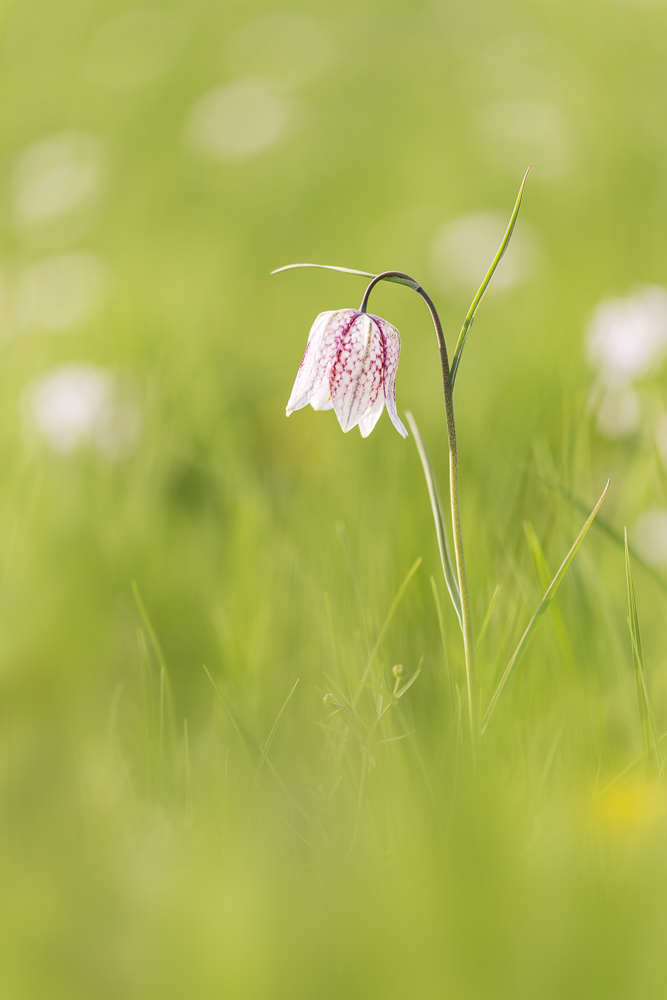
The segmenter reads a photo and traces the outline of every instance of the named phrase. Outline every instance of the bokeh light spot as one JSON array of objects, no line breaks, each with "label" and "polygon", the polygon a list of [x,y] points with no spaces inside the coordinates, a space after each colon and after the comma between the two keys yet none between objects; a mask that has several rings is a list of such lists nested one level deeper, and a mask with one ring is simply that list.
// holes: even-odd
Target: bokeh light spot
[{"label": "bokeh light spot", "polygon": [[20,226],[49,221],[95,201],[102,187],[105,153],[103,141],[93,134],[81,132],[64,132],[37,141],[22,154],[15,168],[12,181],[15,220]]},{"label": "bokeh light spot", "polygon": [[227,161],[238,161],[254,156],[275,144],[282,136],[292,115],[292,102],[273,81],[261,78],[248,77],[217,88],[204,95],[194,107],[187,124],[187,136],[192,146],[203,155],[216,160]]},{"label": "bokeh light spot", "polygon": [[127,392],[112,373],[101,368],[84,364],[72,364],[55,369],[32,382],[25,389],[22,398],[25,420],[29,428],[36,429],[55,451],[68,453],[83,445],[91,445],[109,458],[117,459],[131,451],[137,445],[141,430],[141,415],[136,403],[127,397]]},{"label": "bokeh light spot", "polygon": [[[448,223],[437,231],[431,247],[430,260],[433,276],[443,290],[451,292],[462,291],[473,292],[478,288],[493,260],[502,241],[507,225],[507,216],[499,213],[483,212],[462,216]],[[528,278],[540,262],[541,254],[538,238],[523,224],[518,224],[511,241],[491,283],[490,290],[508,289]]]}]

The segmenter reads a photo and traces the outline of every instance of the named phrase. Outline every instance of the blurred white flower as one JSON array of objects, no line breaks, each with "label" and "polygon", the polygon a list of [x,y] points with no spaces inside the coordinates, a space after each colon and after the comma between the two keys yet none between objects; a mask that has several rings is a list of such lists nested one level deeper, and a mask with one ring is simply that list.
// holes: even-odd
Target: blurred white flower
[{"label": "blurred white flower", "polygon": [[331,61],[334,47],[329,33],[318,20],[299,14],[280,12],[260,16],[246,23],[235,31],[228,42],[228,64],[233,72],[245,75],[255,74],[275,78],[293,85],[303,84],[323,71]]},{"label": "blurred white flower", "polygon": [[93,202],[99,194],[103,183],[104,161],[104,145],[96,135],[79,132],[64,132],[42,139],[30,146],[20,157],[14,171],[12,179],[14,218],[19,225],[28,225],[53,220]]},{"label": "blurred white flower", "polygon": [[[431,247],[430,258],[431,269],[434,278],[444,291],[474,291],[478,288],[497,252],[507,227],[507,218],[499,213],[485,212],[466,215],[453,220],[437,231]],[[516,229],[490,287],[491,292],[509,288],[528,278],[538,265],[541,258],[539,243],[535,235],[525,224],[520,224]]]},{"label": "blurred white flower", "polygon": [[379,317],[352,309],[322,312],[312,326],[305,351],[286,410],[287,415],[310,404],[316,410],[334,409],[342,430],[346,432],[358,425],[363,438],[370,434],[386,406],[392,423],[403,437],[409,436],[397,414],[395,400],[395,379],[400,353],[400,334],[392,325]]},{"label": "blurred white flower", "polygon": [[634,389],[626,386],[599,386],[598,391],[593,393],[591,408],[596,411],[596,427],[603,436],[612,439],[624,438],[634,433],[639,428],[641,417],[641,403],[639,395]]},{"label": "blurred white flower", "polygon": [[636,524],[632,533],[632,541],[638,553],[649,565],[658,567],[667,565],[667,510],[660,508],[651,508],[641,515]]},{"label": "blurred white flower", "polygon": [[482,109],[477,118],[477,127],[489,152],[514,173],[524,171],[530,163],[533,168],[532,173],[536,179],[554,179],[567,171],[573,158],[573,141],[569,125],[562,111],[554,105],[522,99],[511,99],[499,101]]},{"label": "blurred white flower", "polygon": [[55,369],[30,383],[23,392],[22,403],[26,424],[37,430],[56,451],[66,454],[83,445],[92,445],[110,459],[117,459],[131,451],[138,443],[142,425],[141,416],[137,406],[117,377],[101,368],[85,364],[72,364]]},{"label": "blurred white flower", "polygon": [[258,77],[246,77],[209,91],[196,104],[189,117],[186,130],[188,140],[198,152],[212,159],[224,161],[240,161],[258,154],[276,143],[282,136],[293,115],[293,102],[274,81]]},{"label": "blurred white flower", "polygon": [[20,277],[16,293],[16,320],[20,329],[31,330],[60,331],[73,326],[87,318],[97,303],[105,283],[106,269],[102,260],[94,253],[87,251],[77,251],[43,258],[26,269]]},{"label": "blurred white flower", "polygon": [[93,37],[86,65],[86,76],[100,86],[112,89],[123,90],[136,88],[152,83],[168,72],[177,56],[184,32],[184,27],[181,21],[173,15],[154,9],[144,9],[122,14],[105,23]]},{"label": "blurred white flower", "polygon": [[646,375],[659,366],[667,351],[667,292],[659,287],[647,287],[625,298],[608,300],[602,303],[595,312],[587,332],[588,357],[591,365],[599,369],[602,379],[609,385],[621,385]]}]

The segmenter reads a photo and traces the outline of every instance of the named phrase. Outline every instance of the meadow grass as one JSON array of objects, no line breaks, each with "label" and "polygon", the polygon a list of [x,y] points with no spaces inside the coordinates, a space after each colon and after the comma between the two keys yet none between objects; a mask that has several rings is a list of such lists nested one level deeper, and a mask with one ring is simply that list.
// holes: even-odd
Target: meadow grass
[{"label": "meadow grass", "polygon": [[[634,546],[633,527],[643,510],[667,503],[663,463],[648,424],[612,441],[596,428],[583,336],[600,299],[664,280],[664,7],[597,0],[589,5],[511,0],[423,5],[297,3],[287,12],[308,20],[253,22],[286,11],[269,3],[166,2],[155,7],[168,20],[113,21],[140,8],[110,0],[17,0],[2,6],[0,404],[0,979],[7,998],[259,997],[656,998],[665,996],[665,797],[660,763],[667,720],[664,643],[665,578]],[[402,442],[384,416],[368,440],[341,434],[333,414],[283,412],[311,321],[323,309],[358,305],[363,279],[314,271],[268,276],[286,260],[332,261],[375,273],[397,266],[421,280],[438,305],[451,355],[473,291],[447,282],[432,248],[443,225],[484,209],[508,215],[526,162],[534,163],[516,231],[535,251],[524,282],[487,294],[470,331],[455,388],[463,520],[481,716],[494,706],[472,762],[461,629],[445,581],[419,442],[445,495],[447,444],[436,342],[422,303],[399,286],[377,288],[373,308],[402,331],[398,413],[412,412],[419,433]],[[140,414],[140,429],[121,455],[92,435],[68,451],[54,446],[31,418],[35,380],[77,362],[113,376]],[[244,159],[214,158],[192,138],[192,111],[205,94],[240,77],[269,76],[290,117],[278,140]],[[21,205],[37,143],[74,132],[92,138],[79,178],[93,176],[90,198],[48,217]],[[101,283],[94,307],[54,331],[48,324],[67,299],[65,277],[94,267]],[[657,420],[665,405],[664,377],[657,370],[641,381],[643,415]],[[609,479],[612,485],[563,578],[558,574]],[[33,268],[84,251],[60,271]],[[530,645],[520,643],[540,607]]]}]

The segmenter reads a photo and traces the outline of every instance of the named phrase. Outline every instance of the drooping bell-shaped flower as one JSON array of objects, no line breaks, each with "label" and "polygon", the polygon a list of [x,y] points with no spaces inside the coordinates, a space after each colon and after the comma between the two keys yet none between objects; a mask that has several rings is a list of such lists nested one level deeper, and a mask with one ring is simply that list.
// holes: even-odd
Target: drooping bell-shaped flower
[{"label": "drooping bell-shaped flower", "polygon": [[400,353],[400,337],[398,329],[379,317],[352,308],[320,313],[310,331],[307,345],[286,410],[287,415],[309,404],[316,410],[334,409],[342,429],[345,433],[358,424],[362,437],[368,437],[386,405],[391,421],[403,437],[409,436],[397,413],[395,399],[395,379]]}]

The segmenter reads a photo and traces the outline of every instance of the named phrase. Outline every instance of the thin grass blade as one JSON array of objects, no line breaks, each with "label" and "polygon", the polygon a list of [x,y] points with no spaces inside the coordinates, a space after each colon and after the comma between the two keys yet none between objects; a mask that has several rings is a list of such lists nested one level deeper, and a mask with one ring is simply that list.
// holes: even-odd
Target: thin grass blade
[{"label": "thin grass blade", "polygon": [[[270,272],[273,275],[287,270],[305,267],[310,267],[331,270],[365,277],[371,279],[378,276],[370,272],[338,266],[317,264],[313,263],[296,263],[281,267]],[[415,290],[420,286],[415,282],[401,277],[393,276],[388,276],[382,280],[405,285]]]},{"label": "thin grass blade", "polygon": [[149,638],[160,669],[159,709],[160,741],[160,750],[161,756],[164,748],[165,722],[165,705],[166,707],[166,720],[169,725],[169,734],[173,742],[174,734],[173,701],[170,675],[165,656],[155,630],[149,617],[138,588],[136,582],[132,581],[131,587],[137,608]]},{"label": "thin grass blade", "polygon": [[417,679],[422,669],[421,663],[425,657],[422,657],[419,665],[415,672],[412,676],[399,691],[395,695],[396,699],[400,699],[409,689],[414,683]]},{"label": "thin grass blade", "polygon": [[481,628],[476,642],[476,646],[475,650],[477,654],[488,627],[496,600],[500,590],[500,585],[498,584],[495,588]]},{"label": "thin grass blade", "polygon": [[[575,496],[560,483],[538,474],[534,477],[550,490],[558,495],[573,507],[584,513],[588,512],[588,507],[582,500]],[[628,549],[635,563],[641,566],[644,571],[656,582],[663,592],[667,592],[667,583],[661,574],[643,559],[632,545],[628,543]],[[624,536],[602,517],[597,517],[595,527],[623,549],[624,546]]]},{"label": "thin grass blade", "polygon": [[146,610],[137,585],[133,580],[131,585],[134,598],[142,620],[150,638],[156,657],[160,666],[168,674],[165,657],[155,631]]},{"label": "thin grass blade", "polygon": [[299,677],[295,683],[288,695],[273,725],[266,742],[263,747],[255,777],[251,796],[250,811],[251,812],[262,770],[267,758],[272,743],[290,700],[299,682]]},{"label": "thin grass blade", "polygon": [[530,166],[524,176],[508,226],[497,253],[472,303],[464,321],[454,352],[451,368],[451,386],[453,390],[465,343],[477,309],[511,240],[521,204],[524,189],[530,168]]},{"label": "thin grass blade", "polygon": [[248,732],[244,730],[245,728],[236,717],[230,706],[220,691],[206,665],[202,665],[204,670],[215,691],[215,692],[230,720],[235,731],[248,754],[252,757],[251,747],[255,747],[255,742]]},{"label": "thin grass blade", "polygon": [[[619,774],[604,786],[594,797],[596,800],[605,794],[639,764],[646,759],[643,752],[635,757]],[[658,745],[667,739],[667,732],[665,732],[657,738]]]},{"label": "thin grass blade", "polygon": [[501,696],[513,669],[525,652],[530,641],[542,617],[548,609],[551,602],[568,568],[585,537],[606,495],[610,484],[609,479],[600,498],[596,504],[552,581],[519,642],[508,664],[483,718],[482,735],[486,730],[489,721]]},{"label": "thin grass blade", "polygon": [[647,688],[642,645],[634,586],[631,569],[630,556],[627,539],[627,529],[625,529],[624,541],[626,578],[630,630],[638,707],[642,737],[642,742],[645,762],[649,765],[653,755],[659,773],[661,770],[661,761],[657,736]]},{"label": "thin grass blade", "polygon": [[431,575],[430,580],[436,608],[441,639],[443,647],[443,653],[445,666],[445,670],[448,680],[452,709],[455,703],[454,685],[454,681],[447,651],[444,623],[438,591],[434,577]]},{"label": "thin grass blade", "polygon": [[[422,562],[422,557],[418,557],[401,584],[395,596],[386,618],[379,633],[374,647],[369,657],[362,676],[362,683],[366,680],[374,659],[379,649],[387,629],[408,585]],[[356,706],[361,689],[361,684],[353,699],[352,703],[353,707]]]},{"label": "thin grass blade", "polygon": [[435,477],[427,451],[425,447],[415,420],[411,412],[406,411],[406,416],[415,439],[422,464],[429,494],[436,531],[444,577],[459,623],[462,629],[462,616],[461,601],[458,586],[451,559],[443,509]]}]

